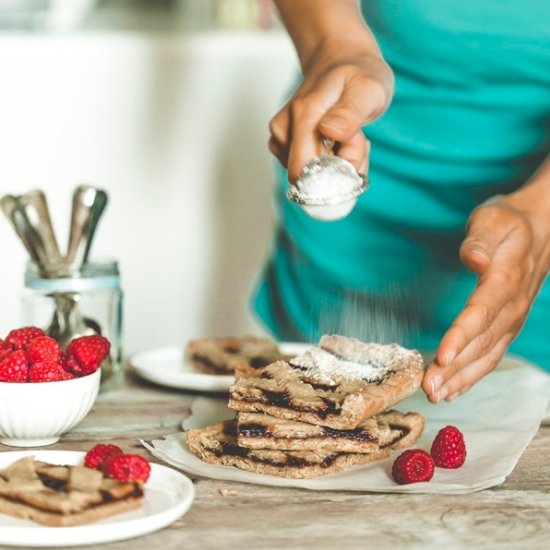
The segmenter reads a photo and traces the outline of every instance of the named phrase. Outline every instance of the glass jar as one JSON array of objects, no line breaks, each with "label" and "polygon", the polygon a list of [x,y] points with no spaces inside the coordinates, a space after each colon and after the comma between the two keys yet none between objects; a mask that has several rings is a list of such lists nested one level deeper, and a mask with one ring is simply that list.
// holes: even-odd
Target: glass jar
[{"label": "glass jar", "polygon": [[105,389],[117,386],[123,377],[121,339],[122,339],[122,307],[123,295],[120,284],[120,278],[117,261],[106,261],[104,262],[90,262],[84,265],[80,271],[74,272],[68,277],[47,279],[41,277],[35,265],[29,263],[25,276],[25,288],[22,301],[23,324],[38,326],[57,339],[65,347],[70,338],[85,334],[100,333],[111,342],[111,355],[103,363],[101,388]]}]

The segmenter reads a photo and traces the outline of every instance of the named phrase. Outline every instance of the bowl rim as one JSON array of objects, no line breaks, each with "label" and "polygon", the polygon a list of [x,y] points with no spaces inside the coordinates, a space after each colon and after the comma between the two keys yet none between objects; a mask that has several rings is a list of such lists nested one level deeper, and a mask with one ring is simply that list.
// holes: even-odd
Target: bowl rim
[{"label": "bowl rim", "polygon": [[[98,382],[101,375],[101,368],[99,368],[91,374],[85,376],[77,377],[68,380],[64,380],[47,382],[8,382],[0,381],[0,389],[15,388],[27,387],[32,388],[50,387],[55,387],[59,388],[61,384],[65,384],[67,387],[70,383],[74,386],[79,384],[86,386],[97,380]],[[37,390],[28,390],[31,391],[39,391]]]}]

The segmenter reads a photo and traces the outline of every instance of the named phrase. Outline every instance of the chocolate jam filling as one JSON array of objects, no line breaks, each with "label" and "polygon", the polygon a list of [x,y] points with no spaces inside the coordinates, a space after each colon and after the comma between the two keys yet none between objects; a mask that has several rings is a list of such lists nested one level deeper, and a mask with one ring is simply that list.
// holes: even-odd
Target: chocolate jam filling
[{"label": "chocolate jam filling", "polygon": [[47,477],[39,474],[39,477],[42,483],[47,487],[55,491],[60,492],[65,492],[67,487],[67,480],[60,480]]},{"label": "chocolate jam filling", "polygon": [[307,367],[305,367],[301,365],[296,364],[291,361],[288,362],[288,363],[293,369],[298,370],[303,372],[307,371]]},{"label": "chocolate jam filling", "polygon": [[342,453],[336,453],[328,456],[322,461],[321,466],[321,467],[326,468],[332,465],[335,461],[340,455]]},{"label": "chocolate jam filling", "polygon": [[244,448],[237,445],[233,443],[225,442],[221,442],[221,449],[217,449],[215,452],[216,456],[228,455],[245,457],[249,454],[249,449]]},{"label": "chocolate jam filling", "polygon": [[307,382],[312,388],[316,390],[329,391],[335,391],[337,387],[337,385],[331,385],[318,383],[314,383],[310,381],[311,382]]},{"label": "chocolate jam filling", "polygon": [[[125,500],[128,498],[139,498],[143,496],[143,491],[139,484],[134,484],[134,488],[133,488],[132,492],[127,495],[125,495],[123,499]],[[120,499],[116,499],[107,491],[101,489],[102,501],[104,503],[112,502],[116,500],[122,500]]]},{"label": "chocolate jam filling", "polygon": [[217,364],[207,357],[199,354],[194,354],[192,357],[193,360],[201,363],[207,368],[219,373],[227,374],[228,370]]},{"label": "chocolate jam filling", "polygon": [[[286,461],[277,461],[264,458],[264,459],[253,456],[249,456],[250,450],[240,447],[235,444],[227,442],[222,442],[222,449],[215,450],[214,453],[217,456],[227,455],[244,457],[257,463],[269,464],[278,467],[286,467],[301,468],[313,465],[317,465],[319,463],[311,462],[303,458],[292,455],[286,455]],[[342,453],[333,453],[325,458],[319,465],[323,468],[330,467]]]},{"label": "chocolate jam filling", "polygon": [[345,430],[338,430],[325,427],[323,429],[323,437],[338,438],[343,438],[352,439],[356,441],[377,441],[377,438],[364,429],[360,428]]},{"label": "chocolate jam filling", "polygon": [[392,440],[385,444],[380,447],[382,448],[386,448],[396,443],[401,440],[405,437],[410,433],[410,429],[404,426],[400,425],[392,424],[388,424],[389,428],[393,431],[397,431],[399,432]]},{"label": "chocolate jam filling", "polygon": [[295,467],[300,468],[308,465],[310,463],[309,462],[302,458],[296,457],[291,455],[287,457],[287,465],[290,467]]},{"label": "chocolate jam filling", "polygon": [[[377,441],[377,438],[364,429],[360,428],[345,430],[338,430],[325,427],[322,434],[300,439],[323,438],[342,438],[351,439],[357,441]],[[239,425],[239,435],[245,437],[274,437],[274,435],[265,425],[253,423]]]},{"label": "chocolate jam filling", "polygon": [[263,357],[251,357],[249,361],[250,366],[255,369],[261,368],[266,366],[272,362],[270,360]]},{"label": "chocolate jam filling", "polygon": [[238,354],[241,350],[240,346],[227,344],[223,347],[223,349],[226,353],[233,354]]},{"label": "chocolate jam filling", "polygon": [[319,409],[308,407],[300,406],[293,404],[288,394],[283,392],[275,392],[267,390],[262,390],[263,393],[267,400],[267,404],[286,408],[292,409],[298,412],[310,412],[322,419],[326,419],[328,415],[339,414],[339,405],[333,401],[327,398],[321,398],[325,404],[327,408]]}]

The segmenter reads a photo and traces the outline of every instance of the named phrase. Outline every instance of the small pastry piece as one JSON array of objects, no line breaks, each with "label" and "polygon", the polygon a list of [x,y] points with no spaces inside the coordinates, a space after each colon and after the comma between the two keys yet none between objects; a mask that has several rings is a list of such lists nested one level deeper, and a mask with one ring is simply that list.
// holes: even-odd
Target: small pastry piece
[{"label": "small pastry piece", "polygon": [[17,461],[4,470],[0,470],[0,512],[24,519],[28,519],[47,526],[70,526],[88,523],[120,513],[138,508],[141,504],[143,495],[143,486],[139,483],[124,483],[104,477],[101,472],[81,466],[65,466],[53,465],[35,460],[31,457],[26,457]]},{"label": "small pastry piece", "polygon": [[367,419],[387,409],[414,393],[420,386],[424,371],[424,364],[421,356],[416,350],[408,350],[397,345],[365,344],[355,339],[338,336],[323,336],[319,345],[288,361],[280,361],[256,370],[241,370],[240,376],[230,389],[229,407],[238,412],[261,412],[278,418],[309,423],[339,430],[353,430]]},{"label": "small pastry piece", "polygon": [[268,338],[247,336],[239,338],[213,338],[190,341],[187,345],[185,355],[197,370],[211,374],[233,374],[236,367],[240,365],[254,369],[260,368],[286,357],[279,350],[276,343]]},{"label": "small pastry piece", "polygon": [[302,479],[312,478],[339,472],[346,469],[386,458],[390,455],[390,449],[383,449],[370,453],[357,453],[309,451],[255,450],[239,447],[237,443],[235,419],[212,425],[206,428],[189,430],[186,435],[188,445],[191,451],[206,463],[217,464],[234,467],[251,472],[289,478]]},{"label": "small pastry piece", "polygon": [[387,411],[364,421],[359,427],[349,430],[339,430],[301,422],[281,419],[260,413],[238,413],[237,418],[237,437],[239,446],[251,449],[303,450],[317,450],[327,452],[372,453],[384,448],[400,449],[411,445],[420,437],[426,421],[422,415],[415,413],[401,413],[397,411]]}]

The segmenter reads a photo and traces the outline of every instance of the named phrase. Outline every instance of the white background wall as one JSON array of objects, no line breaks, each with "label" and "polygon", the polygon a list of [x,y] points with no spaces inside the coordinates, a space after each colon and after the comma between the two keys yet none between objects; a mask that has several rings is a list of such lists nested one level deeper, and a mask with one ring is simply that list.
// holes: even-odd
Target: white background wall
[{"label": "white background wall", "polygon": [[[47,193],[60,242],[66,244],[72,188],[79,183],[91,183],[109,190],[110,204],[97,234],[94,255],[116,257],[120,261],[125,293],[125,347],[127,352],[180,343],[193,336],[234,334],[262,331],[249,312],[248,294],[270,244],[273,216],[271,199],[274,162],[267,151],[268,121],[288,91],[297,67],[291,44],[282,33],[219,33],[190,36],[111,34],[88,34],[69,36],[0,36],[0,193],[20,193],[39,186]],[[0,220],[0,336],[19,323],[19,304],[26,254],[3,216]]]}]

